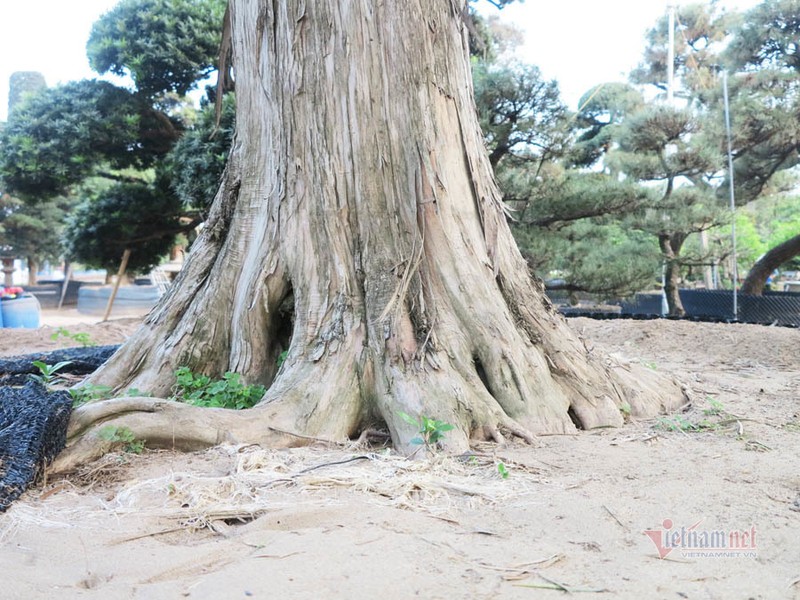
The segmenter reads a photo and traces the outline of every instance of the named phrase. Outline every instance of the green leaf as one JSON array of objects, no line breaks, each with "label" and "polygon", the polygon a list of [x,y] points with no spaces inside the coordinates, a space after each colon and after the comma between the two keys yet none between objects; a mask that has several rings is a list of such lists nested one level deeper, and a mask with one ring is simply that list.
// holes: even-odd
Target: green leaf
[{"label": "green leaf", "polygon": [[288,355],[288,350],[283,350],[279,355],[277,359],[277,365],[279,369],[283,364],[285,362]]},{"label": "green leaf", "polygon": [[507,468],[504,464],[503,462],[499,462],[497,465],[498,472],[504,480],[508,478],[510,474]]},{"label": "green leaf", "polygon": [[50,373],[55,373],[66,366],[72,364],[72,361],[62,361],[57,363],[50,368]]},{"label": "green leaf", "polygon": [[241,382],[241,375],[233,372],[226,372],[221,379],[213,380],[205,375],[194,375],[187,367],[180,367],[176,372],[176,383],[173,389],[174,399],[198,406],[232,409],[244,409],[253,407],[264,395],[266,388],[262,385],[246,385]]},{"label": "green leaf", "polygon": [[406,422],[411,425],[417,427],[421,426],[420,422],[412,417],[406,413],[398,410],[398,415]]},{"label": "green leaf", "polygon": [[133,397],[145,397],[150,396],[150,394],[146,392],[142,391],[137,388],[129,388],[126,392],[126,396]]},{"label": "green leaf", "polygon": [[99,429],[98,436],[102,439],[111,442],[121,441],[118,433],[119,429],[114,426],[107,426]]}]

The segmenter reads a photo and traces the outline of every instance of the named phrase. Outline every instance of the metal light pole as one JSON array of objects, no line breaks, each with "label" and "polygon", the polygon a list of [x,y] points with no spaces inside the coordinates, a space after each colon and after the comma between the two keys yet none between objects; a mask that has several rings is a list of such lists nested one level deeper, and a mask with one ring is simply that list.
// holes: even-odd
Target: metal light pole
[{"label": "metal light pole", "polygon": [[667,101],[668,105],[672,106],[674,98],[674,68],[675,56],[674,52],[675,40],[675,4],[668,4],[668,47],[667,70]]},{"label": "metal light pole", "polygon": [[[671,3],[667,5],[668,15],[668,47],[667,70],[667,103],[671,108],[674,103],[674,66],[675,58],[674,51],[675,9],[675,5]],[[662,263],[662,317],[668,313],[668,303],[666,293],[666,259]],[[667,154],[671,153],[669,145],[666,149]]]},{"label": "metal light pole", "polygon": [[727,71],[723,71],[722,75],[727,142],[728,158],[729,185],[731,220],[732,250],[733,266],[732,264],[733,284],[733,314],[734,320],[738,320],[738,302],[737,291],[738,279],[737,248],[735,214],[735,200],[734,175],[732,149],[732,141],[729,100]]}]

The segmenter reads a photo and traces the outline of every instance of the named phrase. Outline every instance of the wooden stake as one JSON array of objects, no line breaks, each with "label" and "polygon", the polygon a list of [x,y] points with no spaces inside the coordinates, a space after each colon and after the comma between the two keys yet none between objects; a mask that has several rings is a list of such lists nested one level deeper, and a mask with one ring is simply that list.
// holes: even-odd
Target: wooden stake
[{"label": "wooden stake", "polygon": [[108,302],[104,316],[102,320],[103,322],[107,321],[110,315],[113,305],[116,296],[122,279],[126,271],[128,262],[132,250],[126,248],[123,254],[122,259],[114,286]]},{"label": "wooden stake", "polygon": [[58,311],[62,308],[66,293],[67,293],[68,286],[72,273],[72,263],[71,261],[67,263],[65,276],[61,291],[60,298],[58,304]]}]

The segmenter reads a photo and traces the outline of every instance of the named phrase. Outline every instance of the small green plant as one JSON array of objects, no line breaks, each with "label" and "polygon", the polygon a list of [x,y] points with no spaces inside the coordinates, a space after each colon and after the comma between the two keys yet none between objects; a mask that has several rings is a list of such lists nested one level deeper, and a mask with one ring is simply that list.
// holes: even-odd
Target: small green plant
[{"label": "small green plant", "polygon": [[264,395],[266,388],[262,385],[246,385],[241,382],[239,373],[226,372],[221,380],[212,380],[208,376],[195,374],[187,367],[181,367],[176,370],[176,383],[173,390],[175,399],[184,402],[198,406],[234,409],[239,410],[253,407]]},{"label": "small green plant", "polygon": [[709,405],[702,409],[702,418],[695,414],[691,420],[685,416],[681,415],[676,415],[668,417],[663,417],[658,420],[655,426],[658,429],[669,431],[698,432],[719,432],[723,430],[726,425],[737,422],[739,418],[732,415],[727,411],[721,402],[710,396],[706,396],[705,400]]},{"label": "small green plant", "polygon": [[126,396],[131,397],[148,397],[152,395],[148,392],[142,391],[137,388],[131,388],[126,391]]},{"label": "small green plant", "polygon": [[620,405],[619,409],[622,414],[623,414],[625,418],[630,417],[631,413],[631,407],[629,403],[625,402]]},{"label": "small green plant", "polygon": [[69,339],[79,344],[83,347],[92,347],[98,344],[92,340],[88,333],[82,332],[73,333],[63,327],[59,327],[51,336],[51,340],[55,341],[62,337]]},{"label": "small green plant", "polygon": [[656,428],[668,431],[698,432],[705,431],[714,431],[720,429],[720,424],[708,419],[703,419],[697,422],[691,421],[685,417],[677,415],[669,417],[663,417],[657,420]]},{"label": "small green plant", "polygon": [[663,417],[658,419],[656,427],[666,431],[695,431],[699,429],[697,425],[688,420],[687,418],[680,415],[675,415],[670,417]]},{"label": "small green plant", "polygon": [[446,432],[454,429],[454,426],[448,423],[425,416],[421,416],[417,419],[403,412],[397,413],[408,423],[417,428],[419,436],[409,441],[416,445],[424,445],[429,449],[434,448],[444,436]]},{"label": "small green plant", "polygon": [[39,371],[39,374],[30,374],[31,379],[40,383],[47,388],[56,380],[58,371],[59,371],[73,362],[71,361],[63,361],[59,362],[54,365],[49,365],[42,361],[37,360],[32,363]]},{"label": "small green plant", "polygon": [[174,391],[176,397],[181,400],[192,403],[193,401],[202,397],[204,391],[209,385],[212,382],[208,376],[194,374],[189,367],[180,367],[175,371],[176,381]]},{"label": "small green plant", "polygon": [[98,432],[100,438],[114,444],[119,444],[124,452],[139,454],[144,450],[145,444],[143,440],[137,439],[132,431],[125,427],[106,426]]},{"label": "small green plant", "polygon": [[706,400],[709,404],[709,408],[703,409],[703,414],[706,416],[718,416],[724,414],[726,412],[722,403],[711,396],[707,396]]},{"label": "small green plant", "polygon": [[800,420],[795,420],[784,423],[782,427],[784,430],[792,432],[800,432]]},{"label": "small green plant", "polygon": [[280,370],[281,367],[284,363],[285,362],[288,355],[288,350],[283,350],[279,355],[277,359],[277,366]]},{"label": "small green plant", "polygon": [[73,401],[73,408],[87,403],[109,398],[113,390],[110,386],[85,383],[79,387],[68,389],[69,393]]},{"label": "small green plant", "polygon": [[509,475],[510,477],[510,473],[506,465],[502,462],[498,462],[497,467],[498,472],[503,479],[508,479]]},{"label": "small green plant", "polygon": [[644,366],[650,369],[655,371],[658,370],[657,365],[655,362],[651,361],[647,361],[642,363]]}]

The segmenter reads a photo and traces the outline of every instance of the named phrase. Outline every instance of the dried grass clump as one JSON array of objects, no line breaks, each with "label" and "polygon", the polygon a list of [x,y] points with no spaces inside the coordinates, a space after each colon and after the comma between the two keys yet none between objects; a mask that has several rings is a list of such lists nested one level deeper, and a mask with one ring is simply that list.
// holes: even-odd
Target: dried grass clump
[{"label": "dried grass clump", "polygon": [[[362,493],[371,502],[425,513],[445,519],[455,509],[530,499],[540,474],[538,469],[494,456],[479,454],[452,456],[437,455],[425,460],[410,460],[387,451],[354,453],[330,448],[309,447],[287,450],[266,450],[256,446],[221,446],[195,455],[197,466],[182,459],[167,475],[148,477],[156,469],[151,460],[169,461],[170,453],[162,453],[160,458],[151,453],[138,457],[110,456],[88,467],[70,481],[60,480],[35,495],[30,494],[9,511],[1,533],[27,523],[63,527],[80,521],[85,525],[90,515],[75,512],[112,511],[118,515],[146,513],[150,516],[164,518],[183,528],[220,530],[225,523],[247,522],[269,512],[302,502],[337,504],[337,494],[344,492]],[[72,509],[65,495],[84,495],[89,493],[97,497],[97,504],[81,509]],[[503,462],[510,475],[504,479],[498,470],[498,462]]]}]

